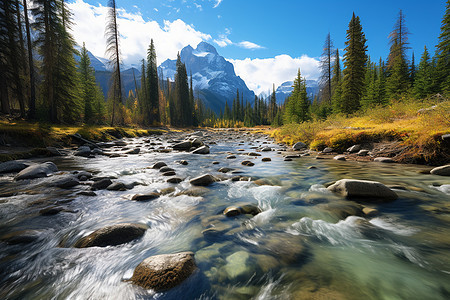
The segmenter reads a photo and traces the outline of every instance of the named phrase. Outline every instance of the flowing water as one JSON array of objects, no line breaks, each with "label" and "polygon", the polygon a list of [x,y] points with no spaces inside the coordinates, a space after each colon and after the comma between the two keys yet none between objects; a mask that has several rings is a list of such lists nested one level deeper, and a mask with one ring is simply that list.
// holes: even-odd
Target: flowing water
[{"label": "flowing water", "polygon": [[[418,173],[427,168],[422,166],[326,160],[303,157],[286,162],[277,151],[259,152],[263,156],[254,158],[243,154],[262,146],[277,149],[281,147],[266,138],[227,132],[210,134],[203,140],[215,140],[209,155],[195,155],[183,152],[160,153],[149,149],[148,138],[127,139],[130,147],[141,146],[141,154],[114,158],[99,156],[92,158],[69,156],[47,159],[55,162],[61,172],[50,177],[16,182],[11,173],[0,177],[0,195],[9,197],[0,197],[0,238],[13,234],[32,237],[22,243],[13,244],[0,241],[0,299],[450,299],[450,178]],[[156,293],[127,282],[136,266],[148,256],[193,250],[198,268],[186,281],[169,291]],[[325,189],[326,184],[344,178],[375,180],[394,187],[399,199],[389,203],[357,203],[332,194]],[[114,247],[73,248],[73,244],[80,238],[102,227],[126,222],[147,224],[149,228],[141,239]],[[94,197],[76,194],[90,187],[83,184],[67,190],[51,187],[49,182],[61,174],[83,170],[98,176],[113,176],[123,183],[140,183],[130,190],[122,191],[99,190]],[[190,188],[189,179],[206,173],[223,178],[209,187],[205,194],[195,197],[178,193]],[[222,213],[227,206],[241,203],[257,205],[263,212],[255,216],[247,215],[227,219]],[[178,184],[169,184],[158,170],[147,168],[157,161],[163,161],[185,180]],[[241,171],[240,175],[263,179],[271,185],[258,185],[251,181],[231,181],[231,175],[216,172],[221,167],[229,167]],[[161,190],[173,186],[175,190],[149,202],[130,201],[131,195]],[[364,207],[375,208],[379,213],[374,217],[368,217],[360,210]],[[46,215],[39,212],[48,207],[63,207],[59,213]],[[175,136],[149,138],[166,147],[169,139],[179,137]],[[256,163],[252,168],[240,164],[245,158]],[[237,159],[226,159],[229,151],[235,154]],[[271,157],[271,162],[262,162],[260,157]],[[188,160],[188,165],[177,164],[178,160]],[[120,147],[108,150],[121,152]]]}]

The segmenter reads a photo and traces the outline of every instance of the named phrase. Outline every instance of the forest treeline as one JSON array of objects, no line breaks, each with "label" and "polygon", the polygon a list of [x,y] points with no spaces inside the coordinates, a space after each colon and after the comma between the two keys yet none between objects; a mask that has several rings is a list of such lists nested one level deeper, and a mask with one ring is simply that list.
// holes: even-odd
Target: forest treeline
[{"label": "forest treeline", "polygon": [[0,108],[2,114],[25,119],[66,124],[95,124],[152,126],[169,125],[180,127],[199,126],[223,127],[290,124],[328,117],[335,113],[348,115],[374,106],[387,105],[393,101],[408,101],[425,98],[438,93],[448,97],[450,90],[450,51],[449,38],[450,0],[447,0],[446,9],[442,22],[441,33],[433,55],[425,47],[417,65],[414,55],[408,56],[408,31],[404,15],[401,10],[389,38],[390,53],[387,58],[374,61],[368,56],[367,41],[359,17],[353,14],[348,27],[342,62],[339,50],[334,48],[330,33],[326,37],[321,63],[320,93],[310,100],[306,90],[306,81],[299,69],[293,85],[293,92],[281,106],[277,104],[275,86],[269,98],[244,99],[238,90],[235,98],[226,102],[224,109],[217,114],[204,105],[193,87],[192,74],[187,75],[186,66],[177,55],[175,82],[158,73],[155,45],[152,39],[146,56],[141,63],[140,88],[135,77],[134,88],[126,96],[122,86],[121,73],[120,40],[115,0],[110,0],[107,20],[105,25],[106,49],[112,73],[109,90],[106,99],[95,80],[95,72],[91,65],[87,50],[84,44],[79,51],[70,32],[73,25],[71,13],[64,0],[0,0]]}]

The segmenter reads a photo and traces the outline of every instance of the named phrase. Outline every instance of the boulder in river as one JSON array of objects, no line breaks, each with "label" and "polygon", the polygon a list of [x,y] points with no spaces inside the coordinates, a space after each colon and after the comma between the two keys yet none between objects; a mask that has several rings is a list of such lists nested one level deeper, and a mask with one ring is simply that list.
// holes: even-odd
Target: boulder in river
[{"label": "boulder in river", "polygon": [[193,252],[180,252],[182,253],[158,255],[152,256],[147,258],[138,265],[135,269],[132,277],[130,281],[146,289],[152,289],[156,291],[163,291],[175,287],[186,279],[196,270],[196,266]]},{"label": "boulder in river", "polygon": [[270,162],[271,160],[271,158],[269,157],[266,157],[262,158],[262,161],[265,162]]},{"label": "boulder in river", "polygon": [[209,174],[205,174],[192,179],[190,181],[191,184],[197,186],[207,186],[217,181],[217,179],[213,176]]},{"label": "boulder in river", "polygon": [[360,150],[357,154],[359,156],[364,156],[368,155],[369,151],[370,150],[364,149]]},{"label": "boulder in river", "polygon": [[173,178],[169,178],[167,181],[168,183],[177,184],[183,181],[183,179],[178,177],[171,177]]},{"label": "boulder in river", "polygon": [[135,148],[130,150],[129,150],[124,153],[127,154],[131,154],[129,155],[139,154],[140,152],[140,148]]},{"label": "boulder in river", "polygon": [[306,147],[308,146],[304,143],[302,142],[298,142],[294,144],[292,148],[294,150],[300,150],[308,148]]},{"label": "boulder in river", "polygon": [[349,179],[342,179],[331,185],[327,189],[335,193],[348,198],[358,198],[362,200],[376,200],[387,201],[394,200],[398,198],[397,194],[389,188],[383,184],[378,182],[372,181]]},{"label": "boulder in river", "polygon": [[171,147],[175,150],[182,151],[184,151],[189,150],[192,146],[192,142],[190,141],[183,141],[181,142],[176,144]]},{"label": "boulder in river", "polygon": [[155,192],[150,192],[152,193],[144,194],[137,194],[132,197],[131,200],[138,201],[148,201],[156,199],[161,195]]},{"label": "boulder in river", "polygon": [[15,180],[30,179],[45,177],[57,171],[58,171],[58,169],[56,165],[52,162],[46,162],[44,163],[30,166],[26,168],[21,171],[16,175]]},{"label": "boulder in river", "polygon": [[395,163],[395,162],[392,158],[386,157],[378,157],[374,159],[374,162],[389,163]]},{"label": "boulder in river", "polygon": [[105,189],[111,185],[112,183],[111,179],[107,178],[105,178],[98,181],[94,182],[91,188],[93,190],[101,190]]},{"label": "boulder in river", "polygon": [[51,185],[54,186],[65,189],[68,189],[80,184],[76,177],[71,175],[67,175],[69,176],[64,176],[53,181]]},{"label": "boulder in river", "polygon": [[335,160],[342,161],[346,161],[346,156],[344,155],[336,155],[338,156],[334,156],[333,159]]},{"label": "boulder in river", "polygon": [[355,153],[361,150],[361,145],[357,144],[358,145],[354,145],[348,148],[347,151],[351,153]]},{"label": "boulder in river", "polygon": [[86,157],[90,156],[91,152],[91,151],[90,147],[86,146],[81,146],[75,151],[74,155],[77,156],[81,156]]},{"label": "boulder in river", "polygon": [[323,149],[322,153],[330,153],[334,151],[334,149],[330,147],[325,147],[327,148]]},{"label": "boulder in river", "polygon": [[430,172],[431,174],[443,176],[450,176],[450,165],[446,165],[438,167],[432,169]]},{"label": "boulder in river", "polygon": [[152,169],[159,169],[165,166],[167,166],[167,164],[163,162],[159,162],[155,163],[152,167]]},{"label": "boulder in river", "polygon": [[115,182],[111,184],[105,189],[112,191],[123,191],[127,189],[124,183],[122,182]]},{"label": "boulder in river", "polygon": [[198,148],[193,151],[192,150],[192,154],[209,154],[210,152],[210,148],[207,146],[202,146]]},{"label": "boulder in river", "polygon": [[243,214],[250,214],[254,216],[260,213],[262,211],[257,206],[250,204],[243,204],[245,205],[237,206],[230,206],[226,208],[222,213],[228,217],[231,217]]},{"label": "boulder in river", "polygon": [[9,161],[1,163],[0,164],[0,173],[12,173],[19,172],[21,171],[29,166],[29,163],[23,162],[24,161],[12,160],[14,161]]},{"label": "boulder in river", "polygon": [[79,248],[95,247],[99,247],[114,246],[126,243],[143,236],[148,226],[141,224],[126,223],[122,223],[124,224],[119,224],[105,227],[101,229],[95,231],[87,236],[83,237],[75,243],[74,247]]}]

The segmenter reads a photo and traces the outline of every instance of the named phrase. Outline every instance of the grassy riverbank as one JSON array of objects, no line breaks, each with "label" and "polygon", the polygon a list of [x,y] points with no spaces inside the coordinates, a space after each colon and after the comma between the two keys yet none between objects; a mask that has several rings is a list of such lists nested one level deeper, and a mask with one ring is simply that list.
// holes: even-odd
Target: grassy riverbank
[{"label": "grassy riverbank", "polygon": [[442,140],[442,135],[450,133],[450,100],[440,98],[421,102],[398,102],[386,107],[373,108],[349,117],[338,115],[334,115],[325,120],[307,122],[300,124],[290,124],[274,130],[270,133],[277,141],[290,144],[300,141],[306,143],[314,150],[321,150],[327,147],[331,147],[341,153],[354,144],[363,144],[370,147],[377,143],[391,144],[395,141],[400,142],[395,144],[396,149],[391,149],[390,154],[397,161],[403,163],[414,163],[438,165],[450,162],[450,142]]}]

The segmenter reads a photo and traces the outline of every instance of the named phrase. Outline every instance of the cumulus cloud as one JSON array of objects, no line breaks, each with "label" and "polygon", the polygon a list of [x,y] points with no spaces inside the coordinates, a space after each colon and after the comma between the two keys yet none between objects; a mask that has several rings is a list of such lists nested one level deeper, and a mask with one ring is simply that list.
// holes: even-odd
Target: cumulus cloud
[{"label": "cumulus cloud", "polygon": [[247,41],[243,41],[239,43],[238,42],[238,46],[242,47],[242,48],[254,50],[257,49],[262,49],[263,47],[257,44]]},{"label": "cumulus cloud", "polygon": [[[174,22],[166,21],[161,25],[155,21],[145,21],[140,13],[131,13],[119,8],[117,21],[120,35],[120,47],[123,63],[129,65],[138,63],[141,59],[146,57],[146,52],[152,38],[155,44],[159,64],[168,58],[174,59],[178,51],[189,44],[194,46],[203,41],[211,40],[211,36],[196,30],[192,25],[187,24],[183,21],[179,19],[172,21]],[[108,8],[99,4],[97,6],[91,5],[81,0],[77,0],[68,4],[73,16],[74,23],[73,30],[73,36],[78,44],[86,43],[86,47],[96,56],[105,57],[106,41],[104,37],[104,30]]]},{"label": "cumulus cloud", "polygon": [[297,70],[300,68],[302,76],[312,80],[317,80],[319,76],[319,68],[320,60],[304,55],[298,58],[293,58],[289,55],[283,54],[272,58],[258,59],[260,58],[252,59],[248,58],[241,60],[228,59],[235,67],[236,74],[242,78],[246,82],[247,86],[257,94],[265,93],[270,89],[271,91],[273,83],[276,87],[284,82],[289,81],[293,81],[297,74]]}]

